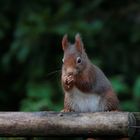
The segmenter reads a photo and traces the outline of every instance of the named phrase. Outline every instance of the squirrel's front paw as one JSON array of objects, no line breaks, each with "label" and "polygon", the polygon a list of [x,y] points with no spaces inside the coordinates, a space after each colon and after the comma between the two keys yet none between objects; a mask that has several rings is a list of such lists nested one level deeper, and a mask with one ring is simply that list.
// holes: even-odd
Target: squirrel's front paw
[{"label": "squirrel's front paw", "polygon": [[64,109],[59,112],[74,112],[74,110],[68,109]]},{"label": "squirrel's front paw", "polygon": [[70,76],[64,76],[64,83],[66,88],[68,89],[72,88],[74,83],[74,79],[72,75],[68,75]]},{"label": "squirrel's front paw", "polygon": [[67,85],[69,85],[73,83],[74,81],[74,79],[72,75],[66,77],[66,81],[65,81]]},{"label": "squirrel's front paw", "polygon": [[70,110],[66,109],[64,109],[59,112],[70,112]]}]

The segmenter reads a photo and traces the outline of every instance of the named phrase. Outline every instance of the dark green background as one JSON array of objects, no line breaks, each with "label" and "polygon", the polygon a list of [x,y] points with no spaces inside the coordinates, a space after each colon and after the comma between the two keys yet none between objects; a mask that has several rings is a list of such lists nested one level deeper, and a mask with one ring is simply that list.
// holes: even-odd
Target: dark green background
[{"label": "dark green background", "polygon": [[13,0],[0,0],[0,111],[30,111],[49,110],[60,111],[63,107],[63,92],[62,92],[60,80],[63,52],[61,48],[61,40],[64,34],[67,33],[71,41],[74,42],[74,37],[77,32],[81,34],[87,52],[92,62],[100,67],[111,81],[116,92],[120,100],[121,107],[126,111],[140,111],[140,2],[135,0],[95,0],[91,1],[79,0],[72,1],[68,0],[23,0],[19,1]]}]

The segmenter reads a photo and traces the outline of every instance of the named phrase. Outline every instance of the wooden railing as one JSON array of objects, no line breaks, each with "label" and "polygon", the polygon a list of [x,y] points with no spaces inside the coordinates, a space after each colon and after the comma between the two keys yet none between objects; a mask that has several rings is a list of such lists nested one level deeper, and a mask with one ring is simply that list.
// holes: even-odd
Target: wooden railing
[{"label": "wooden railing", "polygon": [[98,136],[109,136],[124,137],[136,135],[140,135],[140,113],[120,112],[110,112],[88,113],[75,113],[77,112],[72,113],[50,112],[1,112],[0,115],[0,136],[11,136],[11,137],[15,136],[19,137],[24,136],[34,136],[32,137],[39,136],[81,136],[85,137]]}]

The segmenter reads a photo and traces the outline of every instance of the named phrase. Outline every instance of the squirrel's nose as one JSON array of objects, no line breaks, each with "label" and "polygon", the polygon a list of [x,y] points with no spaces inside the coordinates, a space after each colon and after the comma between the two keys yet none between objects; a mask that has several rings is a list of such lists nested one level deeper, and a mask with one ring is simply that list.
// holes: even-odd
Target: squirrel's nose
[{"label": "squirrel's nose", "polygon": [[68,75],[73,75],[73,72],[68,72]]},{"label": "squirrel's nose", "polygon": [[74,73],[74,69],[72,68],[67,68],[67,70],[66,70],[68,75],[73,75]]}]

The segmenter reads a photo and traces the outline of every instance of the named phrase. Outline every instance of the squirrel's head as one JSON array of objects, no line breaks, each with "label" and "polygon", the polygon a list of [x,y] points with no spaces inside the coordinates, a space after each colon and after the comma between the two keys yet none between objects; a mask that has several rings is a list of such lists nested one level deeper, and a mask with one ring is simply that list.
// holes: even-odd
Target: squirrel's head
[{"label": "squirrel's head", "polygon": [[62,48],[64,52],[64,56],[62,60],[63,62],[63,69],[67,75],[75,75],[79,74],[86,68],[87,62],[87,56],[84,49],[84,45],[81,38],[79,34],[76,34],[75,39],[75,43],[73,44],[69,43],[68,38],[67,34],[66,36],[65,34],[62,40]]}]

